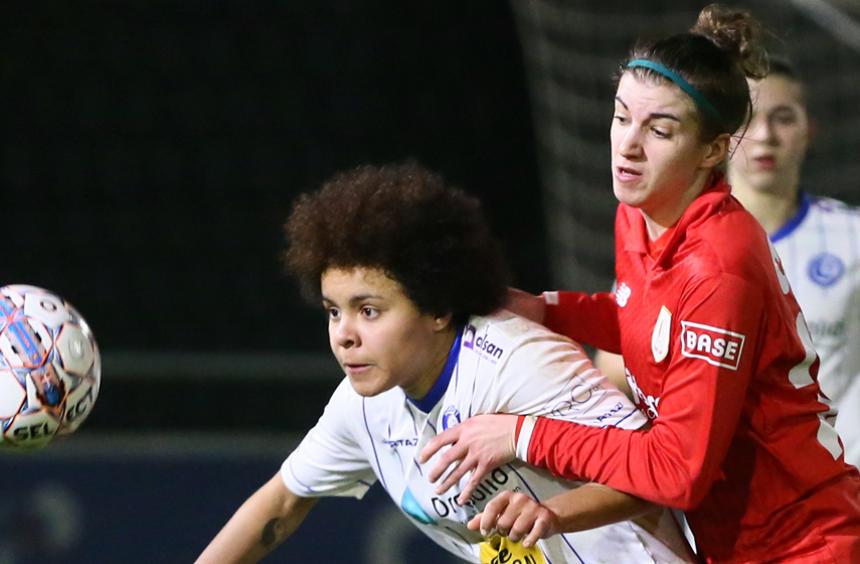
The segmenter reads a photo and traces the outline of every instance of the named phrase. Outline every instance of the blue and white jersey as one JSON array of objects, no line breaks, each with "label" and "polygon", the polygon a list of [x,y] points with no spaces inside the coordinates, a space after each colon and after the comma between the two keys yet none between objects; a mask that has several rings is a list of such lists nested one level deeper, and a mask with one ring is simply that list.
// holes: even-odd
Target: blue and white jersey
[{"label": "blue and white jersey", "polygon": [[819,382],[823,391],[838,409],[836,428],[844,442],[846,462],[860,466],[860,349],[860,210],[834,199],[802,195],[800,208],[796,216],[771,236],[793,290],[810,328],[815,348],[820,357]]},{"label": "blue and white jersey", "polygon": [[[320,420],[282,465],[281,474],[286,486],[299,496],[353,496],[360,499],[377,480],[411,522],[448,551],[468,561],[479,562],[480,535],[465,525],[501,490],[522,491],[541,501],[578,485],[517,461],[497,468],[486,478],[466,505],[461,506],[455,501],[468,476],[455,488],[439,496],[426,477],[441,453],[422,466],[415,458],[431,437],[473,415],[495,412],[549,416],[589,425],[639,429],[646,419],[622,393],[608,384],[604,376],[594,369],[583,350],[568,339],[505,311],[486,317],[472,317],[454,343],[445,369],[429,394],[421,401],[410,400],[399,387],[373,397],[360,397],[345,378],[334,393]],[[674,521],[666,517],[650,533],[630,521],[588,531],[557,535],[538,544],[548,562],[685,562],[666,546],[684,554],[684,545]]]}]

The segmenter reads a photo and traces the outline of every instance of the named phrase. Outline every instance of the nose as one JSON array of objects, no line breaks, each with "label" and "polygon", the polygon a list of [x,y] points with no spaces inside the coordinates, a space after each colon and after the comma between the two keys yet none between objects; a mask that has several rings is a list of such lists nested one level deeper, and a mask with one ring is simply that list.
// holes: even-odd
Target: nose
[{"label": "nose", "polygon": [[347,348],[351,348],[360,343],[354,322],[348,317],[344,315],[340,317],[337,321],[331,321],[329,327],[330,339],[332,347]]},{"label": "nose", "polygon": [[624,131],[619,141],[618,148],[619,154],[629,159],[634,159],[641,156],[642,152],[641,134],[639,128],[631,126]]},{"label": "nose", "polygon": [[755,141],[762,142],[771,142],[774,138],[773,133],[773,129],[771,121],[763,116],[758,117],[754,117],[750,124],[745,136]]}]

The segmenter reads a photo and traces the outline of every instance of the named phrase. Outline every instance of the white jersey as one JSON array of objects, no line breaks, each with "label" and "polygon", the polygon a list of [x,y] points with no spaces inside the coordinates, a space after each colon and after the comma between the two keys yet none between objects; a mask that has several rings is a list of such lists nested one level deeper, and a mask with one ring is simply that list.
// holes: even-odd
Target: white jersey
[{"label": "white jersey", "polygon": [[[503,490],[522,491],[541,501],[578,485],[517,461],[495,469],[477,489],[468,504],[461,506],[455,501],[468,476],[455,488],[439,496],[426,477],[440,454],[422,466],[415,457],[431,437],[473,415],[496,412],[550,416],[589,425],[636,429],[646,423],[643,415],[591,365],[583,350],[567,339],[506,311],[487,317],[473,317],[455,341],[446,366],[432,390],[422,401],[413,401],[398,387],[373,397],[360,397],[345,378],[336,390],[318,423],[282,465],[281,474],[286,486],[298,496],[362,496],[377,479],[411,522],[446,550],[468,561],[480,562],[478,543],[485,539],[465,525],[496,494]],[[623,522],[588,531],[560,535],[538,542],[547,562],[684,562],[667,548],[667,544],[683,554],[684,545],[674,521],[663,518],[661,527],[652,535],[631,522]]]},{"label": "white jersey", "polygon": [[839,412],[836,421],[836,428],[844,442],[846,462],[860,466],[860,211],[834,199],[801,195],[801,207],[795,217],[771,236],[780,257],[796,298],[800,305],[811,331],[815,348],[820,357],[819,382],[823,392],[832,400]]}]

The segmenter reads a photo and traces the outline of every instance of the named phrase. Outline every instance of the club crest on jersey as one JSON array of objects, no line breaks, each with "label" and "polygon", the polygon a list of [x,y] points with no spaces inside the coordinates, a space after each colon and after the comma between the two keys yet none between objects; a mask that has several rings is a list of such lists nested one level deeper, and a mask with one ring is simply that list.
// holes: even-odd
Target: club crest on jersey
[{"label": "club crest on jersey", "polygon": [[834,284],[841,278],[845,271],[845,266],[842,260],[832,253],[825,252],[818,255],[811,260],[808,267],[808,275],[813,282],[823,287],[828,287]]},{"label": "club crest on jersey", "polygon": [[662,362],[666,357],[669,350],[671,322],[672,313],[664,306],[662,305],[654,326],[651,339],[651,348],[652,354],[656,363]]},{"label": "club crest on jersey", "polygon": [[737,371],[741,357],[745,340],[745,335],[724,329],[697,323],[685,321],[681,321],[682,331],[681,335],[682,347],[682,356],[701,359],[712,365],[726,368]]},{"label": "club crest on jersey", "polygon": [[461,422],[461,415],[459,411],[456,407],[452,405],[447,407],[444,411],[442,417],[442,425],[443,431],[458,424]]},{"label": "club crest on jersey", "polygon": [[615,291],[615,298],[616,302],[619,307],[625,307],[632,293],[632,291],[629,287],[625,282],[621,282]]}]

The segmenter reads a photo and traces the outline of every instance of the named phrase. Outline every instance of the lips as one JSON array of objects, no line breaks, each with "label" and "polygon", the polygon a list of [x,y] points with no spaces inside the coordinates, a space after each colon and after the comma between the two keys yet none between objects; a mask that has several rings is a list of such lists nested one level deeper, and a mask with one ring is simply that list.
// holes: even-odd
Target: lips
[{"label": "lips", "polygon": [[753,158],[753,162],[755,163],[756,167],[762,170],[770,170],[774,169],[776,165],[776,160],[774,156],[768,155],[764,155]]},{"label": "lips", "polygon": [[370,368],[371,364],[355,363],[344,363],[343,366],[344,370],[349,374],[358,374],[366,371]]},{"label": "lips", "polygon": [[623,182],[628,181],[632,181],[637,180],[642,177],[642,172],[630,167],[621,166],[617,166],[615,169],[615,175],[618,180]]}]

